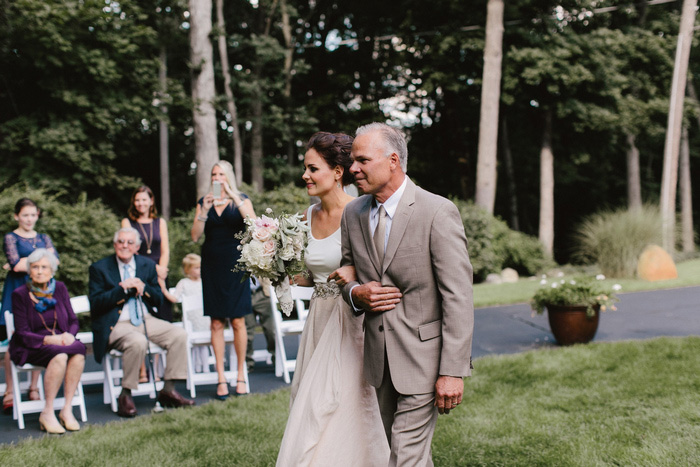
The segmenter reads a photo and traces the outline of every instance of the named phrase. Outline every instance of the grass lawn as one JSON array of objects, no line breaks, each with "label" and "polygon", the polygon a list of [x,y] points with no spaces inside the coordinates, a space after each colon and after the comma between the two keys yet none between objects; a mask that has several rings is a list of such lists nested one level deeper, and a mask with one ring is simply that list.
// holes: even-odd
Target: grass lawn
[{"label": "grass lawn", "polygon": [[[478,284],[474,286],[474,301],[475,307],[481,307],[528,302],[540,286],[539,277],[535,279],[525,278],[516,283],[502,284]],[[610,285],[619,284],[623,287],[621,293],[637,291],[665,289],[700,285],[700,259],[694,259],[677,264],[678,278],[673,280],[652,282],[638,279],[619,279],[609,278],[604,281]],[[572,276],[563,276],[567,278]]]},{"label": "grass lawn", "polygon": [[[433,443],[433,457],[437,466],[493,465],[544,466],[635,465],[651,466],[700,465],[700,379],[697,374],[700,363],[700,338],[690,337],[614,343],[599,343],[531,352],[515,355],[486,357],[476,360],[474,377],[466,379],[464,403],[449,415],[440,417]],[[166,413],[92,427],[75,434],[32,440],[0,449],[0,465],[68,466],[95,465],[214,465],[269,466],[274,464],[288,413],[288,389],[264,395],[254,395],[186,410],[171,410]]]}]

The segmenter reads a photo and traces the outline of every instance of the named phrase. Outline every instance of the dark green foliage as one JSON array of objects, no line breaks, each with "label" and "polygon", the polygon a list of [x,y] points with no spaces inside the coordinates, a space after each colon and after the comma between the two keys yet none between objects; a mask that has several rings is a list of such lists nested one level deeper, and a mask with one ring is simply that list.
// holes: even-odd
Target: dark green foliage
[{"label": "dark green foliage", "polygon": [[[91,263],[114,252],[112,245],[113,234],[119,227],[119,218],[99,200],[88,200],[84,193],[79,195],[74,203],[68,203],[42,189],[31,188],[23,184],[18,184],[5,189],[0,194],[0,232],[4,234],[18,227],[12,215],[15,202],[24,196],[36,201],[43,214],[35,228],[37,232],[49,234],[60,256],[60,264],[56,275],[57,279],[65,282],[71,296],[87,294],[88,268]],[[3,278],[6,272],[2,270]],[[5,259],[3,254],[3,264]]]},{"label": "dark green foliage", "polygon": [[482,282],[489,273],[499,273],[503,268],[508,267],[515,269],[522,275],[532,275],[548,268],[552,263],[545,253],[539,241],[535,238],[522,233],[509,229],[505,222],[489,214],[484,210],[471,203],[452,198],[460,212],[468,241],[469,254],[474,270],[474,282]]}]

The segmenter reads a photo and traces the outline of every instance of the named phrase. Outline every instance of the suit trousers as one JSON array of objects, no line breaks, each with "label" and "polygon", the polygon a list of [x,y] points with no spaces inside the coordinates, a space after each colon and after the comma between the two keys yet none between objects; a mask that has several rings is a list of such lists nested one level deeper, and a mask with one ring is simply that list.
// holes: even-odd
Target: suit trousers
[{"label": "suit trousers", "polygon": [[[122,387],[133,390],[138,387],[139,374],[140,368],[147,354],[147,342],[144,332],[144,323],[136,327],[129,321],[119,321],[112,330],[109,337],[108,348],[118,350],[123,353],[122,362],[123,372]],[[164,380],[187,380],[187,335],[184,329],[150,315],[146,315],[145,320],[146,331],[150,340],[167,351],[166,367],[164,373]]]},{"label": "suit trousers", "polygon": [[433,466],[431,447],[432,438],[436,425],[438,414],[437,409],[434,405],[435,393],[407,395],[401,394],[396,391],[391,379],[388,360],[385,355],[385,361],[383,379],[381,385],[376,390],[381,415],[391,452],[389,462],[389,467],[398,466]]}]

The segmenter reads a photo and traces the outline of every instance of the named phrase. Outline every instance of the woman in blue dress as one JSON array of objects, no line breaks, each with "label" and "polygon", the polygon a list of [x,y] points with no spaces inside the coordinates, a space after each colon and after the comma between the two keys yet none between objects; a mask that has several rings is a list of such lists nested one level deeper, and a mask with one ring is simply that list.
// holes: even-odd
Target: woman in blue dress
[{"label": "woman in blue dress", "polygon": [[[8,272],[4,284],[2,296],[2,307],[0,314],[0,340],[7,339],[4,314],[6,310],[12,310],[12,291],[26,284],[28,276],[28,270],[27,257],[38,248],[44,248],[58,256],[53,244],[48,235],[37,233],[34,229],[41,213],[37,205],[32,199],[22,198],[15,203],[14,218],[18,225],[15,230],[5,235],[4,240],[4,250],[7,260],[6,268]],[[5,353],[4,363],[7,382],[5,394],[3,398],[3,412],[11,413],[13,402],[13,395],[11,383],[10,362],[9,353]],[[29,392],[29,400],[39,400],[38,383],[39,372],[33,372]]]},{"label": "woman in blue dress", "polygon": [[218,380],[215,398],[223,400],[230,396],[224,370],[224,354],[225,350],[224,331],[227,319],[231,320],[234,336],[234,346],[237,357],[237,367],[238,375],[235,394],[240,395],[248,393],[245,380],[247,335],[244,318],[252,309],[249,281],[243,280],[243,272],[232,271],[240,257],[239,242],[234,236],[245,229],[245,216],[256,217],[252,203],[246,195],[238,191],[232,166],[228,161],[217,161],[211,171],[212,190],[199,200],[196,207],[196,213],[191,232],[192,238],[196,243],[204,233],[205,238],[201,254],[201,274],[203,294],[204,315],[211,317],[212,346],[214,350]]}]

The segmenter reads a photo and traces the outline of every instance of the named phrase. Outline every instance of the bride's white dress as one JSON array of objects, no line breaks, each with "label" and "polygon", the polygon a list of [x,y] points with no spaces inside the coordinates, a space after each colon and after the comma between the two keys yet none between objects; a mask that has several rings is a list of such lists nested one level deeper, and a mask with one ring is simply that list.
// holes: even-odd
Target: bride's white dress
[{"label": "bride's white dress", "polygon": [[[341,257],[340,228],[335,233],[323,239],[316,239],[310,234],[306,257],[307,266],[312,273],[315,286],[309,313],[301,339],[291,391],[290,413],[277,461],[277,466],[387,466],[390,452],[380,415],[375,390],[365,380],[363,374],[363,317],[355,317],[334,283],[327,283],[328,275],[339,267]],[[312,208],[306,213],[310,224]]]}]

